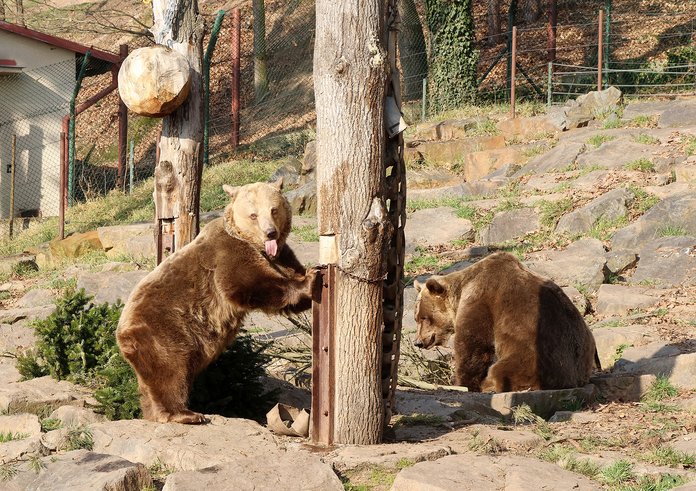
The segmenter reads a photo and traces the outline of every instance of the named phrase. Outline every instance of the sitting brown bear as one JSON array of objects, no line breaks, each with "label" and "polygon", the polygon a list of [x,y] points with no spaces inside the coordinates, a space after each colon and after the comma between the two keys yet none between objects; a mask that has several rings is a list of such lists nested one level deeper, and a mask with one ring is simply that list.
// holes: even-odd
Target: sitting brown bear
[{"label": "sitting brown bear", "polygon": [[418,327],[416,347],[427,348],[446,344],[452,333],[454,337],[455,384],[468,387],[472,391],[495,392],[571,388],[585,385],[589,380],[595,362],[599,366],[594,339],[583,318],[570,300],[556,284],[528,270],[512,254],[501,252],[489,256],[466,269],[442,276],[432,276],[423,285],[416,281],[414,285],[418,293],[415,316]]},{"label": "sitting brown bear", "polygon": [[237,188],[222,186],[232,199],[221,217],[210,222],[192,242],[170,256],[138,284],[125,305],[116,334],[120,350],[137,373],[143,416],[151,421],[196,424],[205,422],[204,416],[187,409],[189,392],[196,375],[213,361],[233,342],[247,313],[258,309],[270,314],[285,311],[299,312],[310,307],[316,274],[302,266],[285,242],[291,228],[291,209],[280,191],[282,184],[255,183]]}]

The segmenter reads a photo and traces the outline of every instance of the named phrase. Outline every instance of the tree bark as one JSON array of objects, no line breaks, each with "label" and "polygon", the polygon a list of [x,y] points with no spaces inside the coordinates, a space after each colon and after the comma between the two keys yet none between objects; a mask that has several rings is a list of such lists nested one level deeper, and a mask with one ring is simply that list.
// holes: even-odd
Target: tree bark
[{"label": "tree bark", "polygon": [[174,220],[175,250],[179,249],[194,239],[199,231],[199,203],[202,168],[203,115],[202,108],[202,64],[203,20],[198,11],[197,0],[153,0],[153,12],[154,24],[152,30],[156,43],[166,45],[185,56],[189,60],[191,84],[188,97],[178,109],[163,119],[160,141],[160,156],[155,173],[155,198],[157,219]]},{"label": "tree bark", "polygon": [[386,56],[384,24],[384,0],[316,0],[316,35],[314,59],[314,82],[317,117],[317,182],[320,243],[325,246],[320,254],[320,262],[337,264],[335,318],[334,443],[372,444],[381,441],[383,419],[383,401],[381,391],[382,280],[385,269],[384,253],[389,225],[383,198],[385,131],[384,121],[385,87],[389,66]]},{"label": "tree bark", "polygon": [[500,38],[498,37],[501,31],[501,23],[500,0],[487,0],[487,23],[488,37],[487,44],[494,45],[499,42]]},{"label": "tree bark", "polygon": [[255,101],[258,103],[265,97],[268,92],[267,53],[266,46],[265,15],[265,9],[264,0],[252,0],[254,41],[253,45],[254,53],[254,75]]}]

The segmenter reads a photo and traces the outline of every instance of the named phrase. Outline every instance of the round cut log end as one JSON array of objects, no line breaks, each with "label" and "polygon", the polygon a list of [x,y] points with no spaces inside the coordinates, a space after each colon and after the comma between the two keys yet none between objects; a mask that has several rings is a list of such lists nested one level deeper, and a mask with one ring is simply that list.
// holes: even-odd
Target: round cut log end
[{"label": "round cut log end", "polygon": [[121,65],[118,76],[119,95],[129,109],[136,114],[151,117],[162,117],[171,113],[181,105],[188,95],[190,87],[190,67],[187,59],[181,54],[165,46],[157,45],[149,47],[140,48],[131,52]]}]

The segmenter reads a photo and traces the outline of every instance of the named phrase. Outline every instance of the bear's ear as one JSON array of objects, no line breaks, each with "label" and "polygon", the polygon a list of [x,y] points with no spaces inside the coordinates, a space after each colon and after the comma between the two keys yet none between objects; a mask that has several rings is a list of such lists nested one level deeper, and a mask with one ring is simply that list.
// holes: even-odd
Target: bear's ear
[{"label": "bear's ear", "polygon": [[420,292],[422,289],[423,285],[416,279],[413,284],[416,291],[416,293],[420,293]]},{"label": "bear's ear", "polygon": [[226,184],[225,183],[222,187],[225,192],[230,196],[230,198],[234,199],[240,188],[240,186],[230,186]]},{"label": "bear's ear", "polygon": [[283,188],[284,180],[282,176],[278,179],[278,180],[271,184],[273,184],[280,192]]},{"label": "bear's ear", "polygon": [[444,282],[438,277],[431,277],[426,281],[425,285],[431,294],[438,295],[440,296],[444,294],[446,290],[446,286]]}]

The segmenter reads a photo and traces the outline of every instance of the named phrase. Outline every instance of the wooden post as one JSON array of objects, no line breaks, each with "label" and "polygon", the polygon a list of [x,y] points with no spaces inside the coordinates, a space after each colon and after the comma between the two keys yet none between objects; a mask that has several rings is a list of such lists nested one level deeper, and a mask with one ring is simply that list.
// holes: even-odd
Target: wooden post
[{"label": "wooden post", "polygon": [[598,24],[598,57],[597,68],[598,66],[597,75],[597,90],[600,91],[602,90],[602,74],[603,52],[603,42],[604,16],[604,12],[601,8],[599,11]]},{"label": "wooden post", "polygon": [[548,42],[547,40],[548,52],[548,62],[554,62],[556,58],[556,49],[557,27],[557,0],[549,0],[548,21],[547,28]]},{"label": "wooden post", "polygon": [[16,134],[13,134],[12,143],[11,165],[10,188],[9,219],[10,217],[9,226],[9,237],[12,238],[13,236],[14,222],[14,217],[15,183],[16,161]]},{"label": "wooden post", "polygon": [[240,55],[241,33],[240,12],[239,8],[233,9],[232,24],[232,68],[231,91],[232,96],[231,115],[231,142],[233,151],[238,147],[239,143],[240,118],[239,114],[240,106]]},{"label": "wooden post", "polygon": [[[124,175],[126,167],[127,157],[128,120],[128,112],[127,107],[119,95],[118,116],[118,155],[117,178],[116,185],[117,189],[122,189],[124,184]],[[119,48],[119,54],[122,62],[128,55],[129,47],[125,44],[121,44]],[[114,79],[117,84],[118,76],[118,67],[115,67],[113,73]]]},{"label": "wooden post", "polygon": [[517,61],[516,63],[517,39],[517,27],[513,25],[512,30],[512,50],[511,81],[510,90],[511,118],[515,119],[516,115],[516,110],[515,106],[516,98],[516,69]]},{"label": "wooden post", "polygon": [[335,264],[334,330],[333,439],[334,443],[371,444],[381,442],[384,419],[384,402],[382,388],[382,361],[383,282],[386,277],[385,254],[391,238],[391,229],[384,197],[385,177],[385,87],[390,71],[386,43],[385,0],[316,0],[316,35],[313,70],[317,117],[317,196],[320,243],[320,264]]}]

